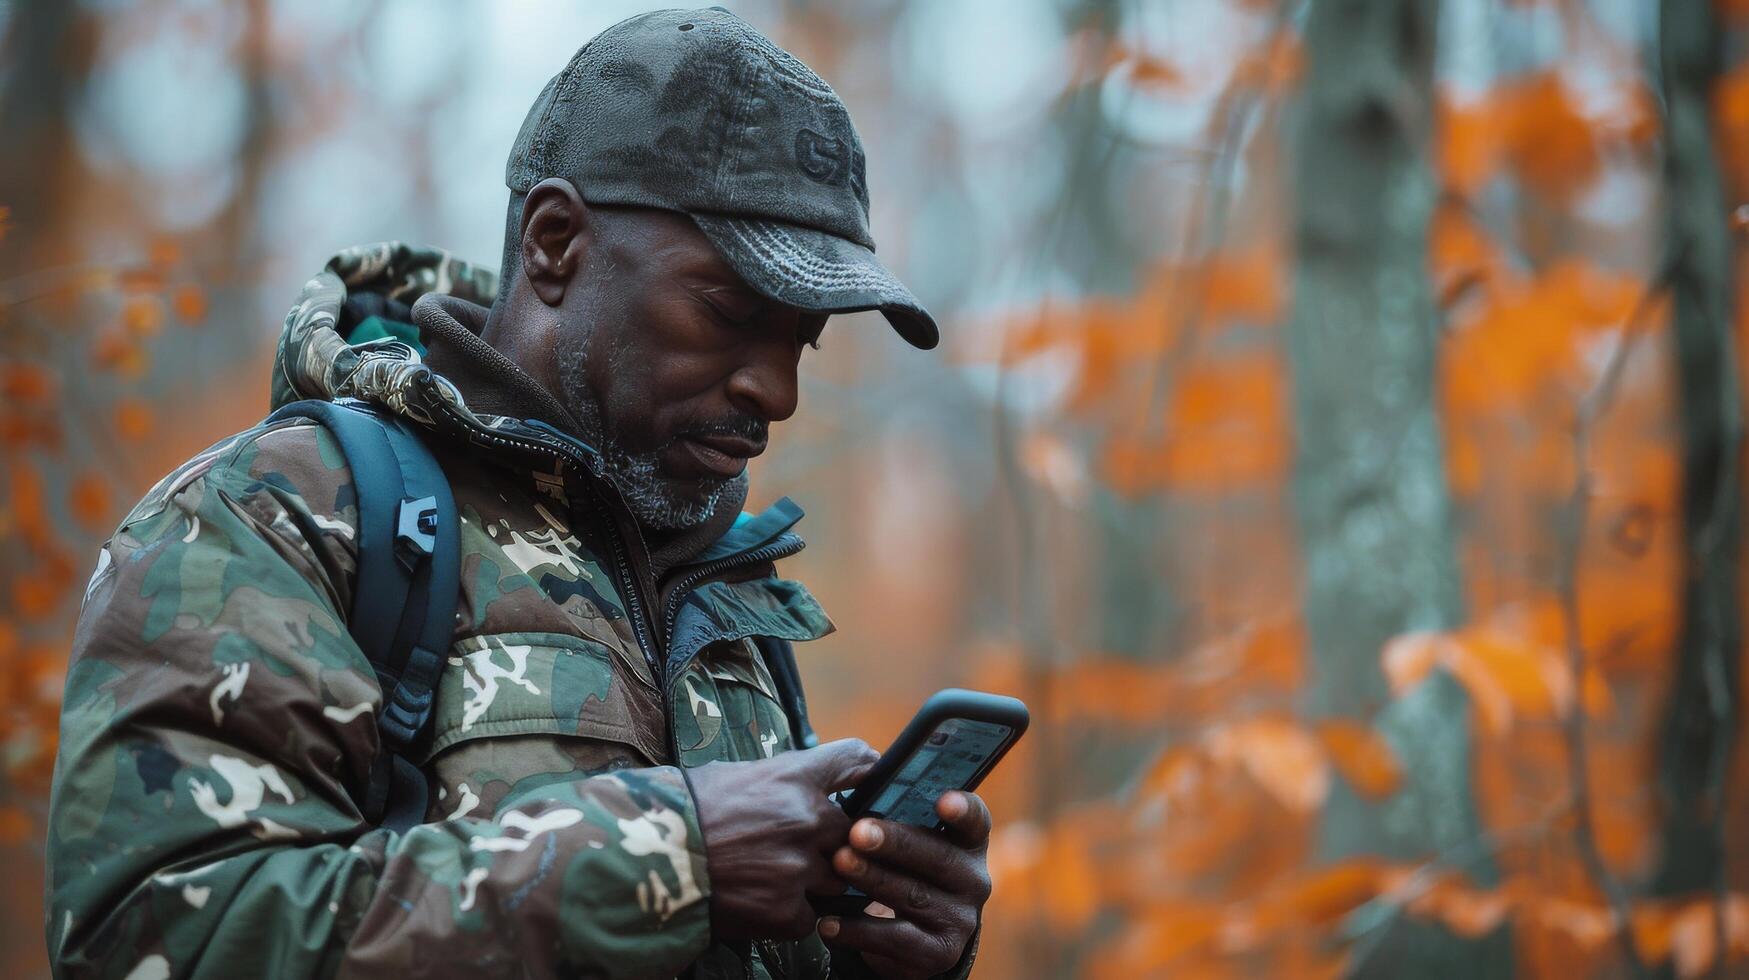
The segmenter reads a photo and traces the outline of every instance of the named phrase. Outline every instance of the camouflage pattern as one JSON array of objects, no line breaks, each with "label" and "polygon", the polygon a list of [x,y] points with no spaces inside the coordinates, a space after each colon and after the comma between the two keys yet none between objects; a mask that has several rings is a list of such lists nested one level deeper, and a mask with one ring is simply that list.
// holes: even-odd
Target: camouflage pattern
[{"label": "camouflage pattern", "polygon": [[614,561],[617,524],[588,450],[547,427],[469,411],[460,393],[399,341],[349,347],[341,336],[344,298],[365,290],[403,303],[432,290],[487,301],[493,277],[438,252],[385,244],[343,253],[310,283],[288,319],[275,362],[275,404],[306,397],[366,397],[451,437],[434,442],[460,511],[461,591],[453,646],[435,698],[433,734],[419,761],[434,787],[426,824],[402,835],[366,825],[359,807],[377,749],[382,690],[346,627],[356,564],[356,512],[349,470],[327,431],[303,419],[254,427],[199,454],[151,489],[102,549],[85,598],[67,682],[51,812],[48,944],[58,975],[151,978],[175,976],[745,976],[787,978],[865,975],[854,954],[831,956],[816,937],[798,943],[712,944],[708,920],[709,870],[683,766],[766,757],[794,747],[772,680],[749,637],[817,638],[832,625],[802,585],[777,578],[766,558],[800,548],[792,503],[742,522],[704,553],[721,572],[684,574],[657,619],[666,658],[659,678],[630,619],[655,593]]}]

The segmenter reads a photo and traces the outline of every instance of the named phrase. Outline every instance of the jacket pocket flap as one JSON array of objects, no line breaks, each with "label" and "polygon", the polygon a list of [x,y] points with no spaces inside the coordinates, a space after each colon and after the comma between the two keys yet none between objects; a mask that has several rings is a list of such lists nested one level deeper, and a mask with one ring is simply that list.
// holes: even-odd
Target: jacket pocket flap
[{"label": "jacket pocket flap", "polygon": [[435,694],[433,739],[426,753],[427,760],[456,743],[483,737],[538,734],[591,737],[630,744],[654,761],[664,758],[664,721],[653,691],[625,676],[623,665],[609,648],[595,641],[556,633],[509,633],[470,638],[455,644]]}]

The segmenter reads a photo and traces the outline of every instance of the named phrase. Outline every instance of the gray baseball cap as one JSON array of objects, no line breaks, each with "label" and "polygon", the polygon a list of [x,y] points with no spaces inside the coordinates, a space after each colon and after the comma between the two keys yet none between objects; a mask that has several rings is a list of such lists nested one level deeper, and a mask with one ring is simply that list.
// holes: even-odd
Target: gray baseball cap
[{"label": "gray baseball cap", "polygon": [[874,255],[863,147],[839,96],[817,74],[731,13],[716,7],[694,10],[661,10],[628,18],[591,39],[548,84],[529,111],[507,162],[506,183],[513,192],[525,193],[545,177],[566,177],[587,203],[652,207],[687,213],[748,285],[767,297],[805,310],[831,313],[879,309],[902,337],[923,350],[937,346],[939,331],[928,311]]}]

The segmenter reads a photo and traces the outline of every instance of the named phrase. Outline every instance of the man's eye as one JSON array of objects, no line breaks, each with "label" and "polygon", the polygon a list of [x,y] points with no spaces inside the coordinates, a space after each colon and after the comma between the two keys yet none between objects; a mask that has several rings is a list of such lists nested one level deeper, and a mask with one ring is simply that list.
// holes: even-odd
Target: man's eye
[{"label": "man's eye", "polygon": [[731,326],[744,327],[758,314],[760,308],[755,304],[736,303],[730,298],[712,295],[707,292],[703,297],[705,303],[720,320]]},{"label": "man's eye", "polygon": [[738,316],[716,303],[707,301],[707,304],[719,320],[728,325],[739,327],[745,325],[750,316],[745,314]]}]

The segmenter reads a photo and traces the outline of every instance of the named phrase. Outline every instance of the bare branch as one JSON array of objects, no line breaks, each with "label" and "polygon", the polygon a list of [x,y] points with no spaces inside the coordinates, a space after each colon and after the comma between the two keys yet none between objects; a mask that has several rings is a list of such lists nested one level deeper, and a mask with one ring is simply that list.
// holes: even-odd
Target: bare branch
[{"label": "bare branch", "polygon": [[1567,752],[1576,842],[1587,873],[1610,906],[1615,934],[1634,977],[1650,977],[1631,928],[1631,902],[1625,887],[1602,860],[1593,825],[1585,728],[1587,719],[1582,696],[1588,666],[1581,629],[1578,579],[1592,488],[1590,441],[1597,422],[1614,401],[1628,358],[1642,334],[1642,323],[1658,296],[1667,288],[1681,257],[1673,251],[1630,315],[1597,383],[1579,400],[1572,430],[1575,473],[1573,488],[1563,508],[1558,527],[1562,544],[1557,586],[1568,665],[1575,693],[1562,726]]}]

